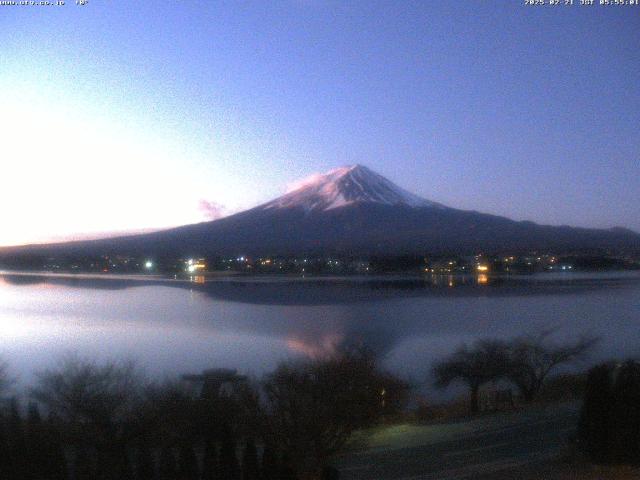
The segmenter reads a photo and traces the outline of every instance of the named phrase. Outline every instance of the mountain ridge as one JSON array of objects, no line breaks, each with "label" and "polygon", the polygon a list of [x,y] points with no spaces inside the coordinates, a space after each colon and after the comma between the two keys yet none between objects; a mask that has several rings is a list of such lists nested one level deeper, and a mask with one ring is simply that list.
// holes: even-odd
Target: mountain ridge
[{"label": "mountain ridge", "polygon": [[455,252],[548,250],[561,251],[592,249],[640,250],[640,234],[624,228],[602,229],[541,225],[528,221],[515,221],[501,216],[452,208],[414,195],[361,164],[335,169],[302,182],[298,187],[280,197],[247,210],[216,220],[177,227],[150,233],[95,240],[0,249],[0,255],[5,257],[14,254],[68,254],[72,255],[123,254],[162,256],[249,254],[253,255],[294,254],[382,254]]}]

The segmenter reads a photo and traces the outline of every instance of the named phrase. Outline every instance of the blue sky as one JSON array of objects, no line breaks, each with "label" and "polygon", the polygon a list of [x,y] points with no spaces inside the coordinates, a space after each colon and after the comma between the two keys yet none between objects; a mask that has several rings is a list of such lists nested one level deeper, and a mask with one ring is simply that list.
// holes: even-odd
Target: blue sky
[{"label": "blue sky", "polygon": [[418,195],[452,206],[545,223],[601,227],[624,225],[640,231],[640,6],[525,6],[519,1],[471,2],[283,0],[234,2],[190,0],[136,1],[90,0],[86,6],[0,6],[0,112],[0,137],[4,188],[0,190],[3,224],[0,245],[49,240],[103,232],[156,228],[204,220],[202,200],[223,206],[226,213],[248,208],[283,193],[292,181],[342,165],[362,163]]}]

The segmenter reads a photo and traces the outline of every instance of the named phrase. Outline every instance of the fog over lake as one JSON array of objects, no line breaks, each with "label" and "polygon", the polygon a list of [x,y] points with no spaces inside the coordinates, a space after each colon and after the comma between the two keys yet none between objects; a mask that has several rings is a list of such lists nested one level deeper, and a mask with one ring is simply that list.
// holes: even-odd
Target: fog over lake
[{"label": "fog over lake", "polygon": [[506,279],[459,277],[295,278],[223,278],[203,284],[149,277],[132,279],[83,276],[41,276],[0,274],[0,354],[23,383],[29,383],[36,371],[55,365],[67,352],[93,358],[133,358],[152,375],[192,373],[206,368],[228,367],[256,375],[272,369],[282,359],[325,352],[342,342],[363,342],[379,352],[388,368],[420,384],[427,384],[431,361],[452,351],[463,342],[486,336],[507,337],[554,328],[558,338],[573,338],[582,333],[601,335],[602,339],[591,360],[640,354],[640,274],[633,272],[599,274],[544,274]]}]

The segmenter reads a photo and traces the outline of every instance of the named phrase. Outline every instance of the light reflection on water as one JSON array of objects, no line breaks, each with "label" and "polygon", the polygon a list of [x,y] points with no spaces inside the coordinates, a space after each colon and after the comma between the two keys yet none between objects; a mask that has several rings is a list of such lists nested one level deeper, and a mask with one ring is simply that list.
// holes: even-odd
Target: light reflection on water
[{"label": "light reflection on water", "polygon": [[442,276],[437,289],[409,288],[403,283],[396,289],[384,283],[375,286],[344,282],[296,282],[260,280],[260,285],[247,281],[173,287],[171,283],[120,282],[113,280],[98,282],[79,278],[70,281],[0,278],[0,353],[27,383],[34,371],[52,366],[66,351],[97,358],[136,358],[152,374],[179,374],[214,367],[232,367],[256,375],[273,368],[279,360],[300,355],[316,355],[330,350],[344,340],[364,342],[383,354],[388,367],[419,382],[426,380],[432,360],[449,352],[461,343],[483,336],[509,336],[555,327],[561,336],[574,336],[583,332],[603,335],[598,358],[640,354],[640,287],[637,276],[620,282],[601,283],[612,277],[602,276],[596,285],[579,281],[588,277],[572,276],[570,282],[547,283],[557,277],[545,277],[544,284],[510,282],[489,286],[490,278]]}]

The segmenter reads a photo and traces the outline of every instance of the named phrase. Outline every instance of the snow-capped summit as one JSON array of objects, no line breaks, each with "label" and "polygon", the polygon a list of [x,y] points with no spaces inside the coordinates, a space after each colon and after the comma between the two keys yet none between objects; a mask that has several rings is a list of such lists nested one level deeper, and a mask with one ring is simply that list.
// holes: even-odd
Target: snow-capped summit
[{"label": "snow-capped summit", "polygon": [[301,208],[307,211],[325,211],[355,203],[375,203],[389,205],[399,205],[411,207],[444,207],[440,204],[419,197],[399,187],[380,175],[361,165],[355,165],[337,168],[326,173],[314,175],[297,183],[290,192],[264,205],[263,209]]}]

